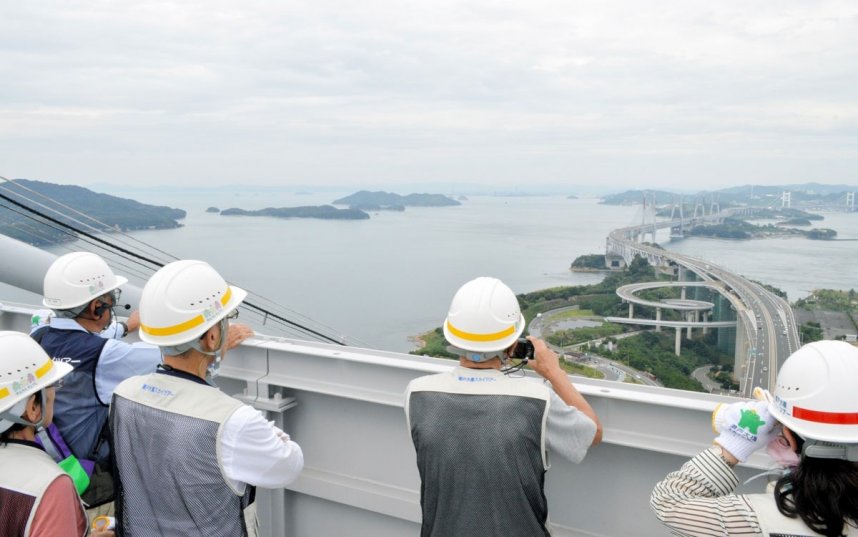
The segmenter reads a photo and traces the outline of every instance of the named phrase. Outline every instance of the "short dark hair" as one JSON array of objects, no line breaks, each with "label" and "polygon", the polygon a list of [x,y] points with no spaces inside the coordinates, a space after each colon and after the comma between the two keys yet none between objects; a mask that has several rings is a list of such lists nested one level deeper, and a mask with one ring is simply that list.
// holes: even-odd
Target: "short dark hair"
[{"label": "short dark hair", "polygon": [[[20,431],[26,428],[26,426],[21,424],[15,423],[8,429],[0,434],[0,445],[6,445],[11,437],[12,433]],[[31,395],[35,397],[35,401],[40,407],[42,402],[42,391],[40,390]]]}]

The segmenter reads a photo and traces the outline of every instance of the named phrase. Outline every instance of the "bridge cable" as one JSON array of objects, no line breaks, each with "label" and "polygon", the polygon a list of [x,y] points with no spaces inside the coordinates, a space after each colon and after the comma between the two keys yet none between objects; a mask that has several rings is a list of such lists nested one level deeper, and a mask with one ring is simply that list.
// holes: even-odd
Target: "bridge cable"
[{"label": "bridge cable", "polygon": [[[88,232],[81,230],[19,202],[0,192],[0,198],[24,210],[35,214],[48,221],[88,238],[90,241],[99,243],[109,248],[120,252],[126,255],[146,262],[160,268],[166,264],[159,261],[117,245],[111,243]],[[256,310],[261,314],[266,314],[270,317],[304,332],[313,335],[326,341],[340,345],[346,345],[342,341],[296,322],[276,313],[270,311],[251,302],[244,302],[243,305],[251,309]]]}]

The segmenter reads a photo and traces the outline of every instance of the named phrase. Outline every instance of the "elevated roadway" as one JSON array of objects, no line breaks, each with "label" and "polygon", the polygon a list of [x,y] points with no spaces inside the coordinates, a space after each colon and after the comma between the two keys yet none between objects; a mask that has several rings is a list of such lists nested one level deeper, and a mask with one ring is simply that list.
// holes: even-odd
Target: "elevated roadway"
[{"label": "elevated roadway", "polygon": [[[628,264],[638,255],[643,257],[654,266],[676,266],[680,280],[684,278],[684,271],[691,271],[705,282],[720,282],[718,290],[729,301],[737,316],[737,330],[734,368],[743,395],[750,396],[754,386],[768,388],[774,385],[777,371],[783,362],[799,345],[799,336],[793,313],[788,303],[761,285],[710,262],[638,242],[645,234],[657,229],[670,228],[676,221],[666,220],[643,226],[633,226],[612,231],[607,239],[606,252],[608,258],[619,256]],[[700,218],[689,222],[688,226],[704,223]]]}]

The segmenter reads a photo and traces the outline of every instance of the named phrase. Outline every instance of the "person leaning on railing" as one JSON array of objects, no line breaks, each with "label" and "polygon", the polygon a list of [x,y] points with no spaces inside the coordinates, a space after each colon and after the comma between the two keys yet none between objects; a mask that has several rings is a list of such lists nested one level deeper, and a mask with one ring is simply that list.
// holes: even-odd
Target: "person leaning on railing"
[{"label": "person leaning on railing", "polygon": [[[128,279],[116,275],[99,255],[87,252],[73,252],[57,258],[45,274],[43,304],[54,311],[46,326],[37,328],[31,335],[54,360],[69,364],[74,368],[65,381],[64,389],[57,394],[55,424],[72,453],[83,462],[91,483],[81,495],[93,514],[111,514],[114,491],[109,466],[110,456],[106,430],[109,404],[114,388],[122,381],[132,376],[154,371],[161,360],[161,353],[156,347],[139,342],[131,344],[104,333],[105,328],[112,325],[124,336],[130,330],[136,329],[137,317],[133,312],[127,323],[114,323],[114,311],[120,296],[120,288]],[[50,439],[42,437],[48,448]]]},{"label": "person leaning on railing", "polygon": [[[699,454],[655,486],[650,503],[657,517],[677,535],[692,536],[752,535],[827,536],[858,536],[858,348],[841,341],[818,341],[804,346],[787,359],[779,372],[773,396],[764,390],[758,392],[762,400],[742,402],[721,406],[713,413],[713,427],[720,433],[712,447]],[[782,469],[782,477],[764,494],[733,495],[739,482],[733,468],[763,446]]]},{"label": "person leaning on railing", "polygon": [[230,323],[247,292],[229,284],[206,262],[186,260],[168,264],[153,275],[143,289],[140,305],[140,338],[162,349],[165,363],[154,373],[127,379],[116,388],[111,405],[110,428],[117,488],[116,514],[118,532],[125,537],[164,535],[243,536],[256,533],[254,487],[281,488],[295,480],[303,467],[303,452],[298,444],[255,409],[226,394],[206,381],[210,368],[220,362],[227,350],[254,334],[248,326]]}]

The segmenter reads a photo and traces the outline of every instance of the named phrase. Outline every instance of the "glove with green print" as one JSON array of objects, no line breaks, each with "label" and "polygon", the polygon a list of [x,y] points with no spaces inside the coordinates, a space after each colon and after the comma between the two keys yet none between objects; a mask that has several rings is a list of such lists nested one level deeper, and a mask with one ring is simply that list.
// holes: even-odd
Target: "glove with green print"
[{"label": "glove with green print", "polygon": [[742,463],[755,451],[766,446],[771,438],[775,433],[774,429],[778,423],[768,410],[768,404],[764,401],[746,401],[727,405],[721,404],[714,411],[712,417],[713,430],[720,435],[714,441]]}]

